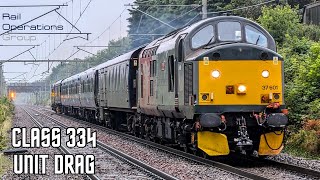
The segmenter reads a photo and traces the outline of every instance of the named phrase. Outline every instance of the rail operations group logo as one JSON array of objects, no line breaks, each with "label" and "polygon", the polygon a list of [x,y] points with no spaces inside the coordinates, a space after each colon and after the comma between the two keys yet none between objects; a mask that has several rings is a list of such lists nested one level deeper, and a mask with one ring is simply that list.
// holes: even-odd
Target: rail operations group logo
[{"label": "rail operations group logo", "polygon": [[1,39],[4,41],[32,42],[37,41],[37,38],[36,33],[39,32],[61,32],[64,30],[64,26],[62,25],[49,24],[41,23],[32,23],[33,21],[29,22],[28,24],[29,19],[25,17],[22,13],[16,13],[14,14],[6,12],[3,12],[1,15],[2,22],[1,25]]}]

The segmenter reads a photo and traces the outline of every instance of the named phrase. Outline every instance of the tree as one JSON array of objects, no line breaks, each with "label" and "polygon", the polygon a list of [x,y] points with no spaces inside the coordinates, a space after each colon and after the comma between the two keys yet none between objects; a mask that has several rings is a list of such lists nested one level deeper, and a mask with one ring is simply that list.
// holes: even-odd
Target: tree
[{"label": "tree", "polygon": [[298,15],[297,8],[293,9],[288,5],[282,6],[279,5],[274,8],[263,7],[262,10],[262,14],[263,15],[258,18],[258,22],[271,34],[278,43],[282,44],[285,39],[286,34],[294,35],[300,29],[302,25],[300,23],[300,16]]},{"label": "tree", "polygon": [[292,7],[296,7],[298,4],[299,9],[303,8],[305,5],[315,2],[317,0],[287,0],[288,4]]},{"label": "tree", "polygon": [[[136,47],[149,42],[166,34],[174,30],[200,20],[201,18],[200,11],[201,13],[201,6],[166,6],[164,7],[156,5],[201,5],[202,0],[152,0],[147,3],[140,3],[144,0],[138,0],[134,2],[139,6],[135,6],[133,9],[129,10],[131,16],[132,17],[128,18],[129,24],[129,29],[128,33],[132,42],[132,47]],[[220,0],[208,0],[208,12],[222,10],[228,1]],[[157,18],[157,19],[147,16],[150,15]],[[165,25],[163,22],[168,23]],[[149,15],[144,14],[146,13]]]},{"label": "tree", "polygon": [[[256,19],[260,16],[262,12],[261,11],[262,6],[253,6],[255,7],[248,8],[232,11],[232,14],[248,18],[255,20]],[[264,0],[245,0],[247,1],[239,0],[233,0],[227,5],[226,5],[224,9],[227,11],[233,9],[241,8],[242,7],[246,7],[259,4],[265,2]]]},{"label": "tree", "polygon": [[52,83],[53,83],[81,72],[91,67],[97,66],[97,65],[107,61],[108,60],[120,55],[130,50],[130,39],[126,37],[120,39],[111,41],[107,44],[111,47],[104,49],[100,51],[94,56],[87,57],[86,56],[84,64],[82,61],[81,63],[77,62],[66,63],[62,63],[57,66],[52,68],[52,73],[47,77],[45,81]]}]

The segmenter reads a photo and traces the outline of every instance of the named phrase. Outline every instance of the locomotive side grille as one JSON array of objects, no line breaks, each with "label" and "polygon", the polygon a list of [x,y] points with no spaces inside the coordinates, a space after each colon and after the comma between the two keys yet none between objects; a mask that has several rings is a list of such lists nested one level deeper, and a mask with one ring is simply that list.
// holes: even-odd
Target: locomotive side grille
[{"label": "locomotive side grille", "polygon": [[189,97],[193,95],[193,65],[191,64],[185,64],[184,67],[184,71],[185,69],[184,74],[184,99],[185,105],[189,105],[190,98]]}]

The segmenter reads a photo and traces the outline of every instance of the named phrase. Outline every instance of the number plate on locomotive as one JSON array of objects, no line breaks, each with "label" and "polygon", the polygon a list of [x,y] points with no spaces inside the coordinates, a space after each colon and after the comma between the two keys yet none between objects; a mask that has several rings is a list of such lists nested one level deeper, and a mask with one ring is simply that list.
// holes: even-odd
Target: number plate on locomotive
[{"label": "number plate on locomotive", "polygon": [[278,86],[274,85],[263,85],[262,88],[262,90],[278,90],[279,89]]}]

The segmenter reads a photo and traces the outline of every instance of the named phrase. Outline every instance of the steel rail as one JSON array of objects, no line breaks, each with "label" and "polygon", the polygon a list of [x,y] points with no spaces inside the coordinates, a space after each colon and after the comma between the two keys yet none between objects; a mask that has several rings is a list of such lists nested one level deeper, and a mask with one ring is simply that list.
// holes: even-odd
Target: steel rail
[{"label": "steel rail", "polygon": [[[163,179],[170,180],[177,180],[177,178],[168,174],[149,165],[141,161],[122,152],[105,144],[100,141],[97,140],[97,147],[104,151],[109,153],[121,160],[127,162],[127,163],[137,167],[140,167],[140,169],[145,170],[153,175],[154,175]],[[35,109],[28,107],[30,109],[37,112],[42,115],[51,120],[56,124],[64,128],[68,128],[69,127],[62,123],[60,121],[41,112]]]},{"label": "steel rail", "polygon": [[284,169],[289,171],[293,171],[300,175],[306,175],[313,178],[320,178],[320,171],[318,171],[304,167],[298,166],[299,165],[294,165],[282,162],[274,161],[276,160],[267,159],[251,156],[242,155],[242,154],[235,156],[235,154],[232,154],[230,157],[234,160],[233,162],[229,162],[228,164],[232,164],[237,163],[238,160],[244,161],[249,165],[253,163],[263,164],[264,165],[281,169]]},{"label": "steel rail", "polygon": [[[56,115],[58,115],[83,124],[88,125],[97,129],[116,135],[143,145],[158,149],[163,151],[183,158],[201,164],[214,167],[241,177],[251,179],[259,179],[264,180],[269,179],[235,167],[222,163],[215,161],[210,160],[197,156],[166,146],[162,145],[143,139],[124,133],[113,130],[99,125],[93,124],[89,122],[74,118],[69,116],[58,114]],[[49,111],[53,113],[53,111],[48,109],[43,109]],[[40,113],[42,112],[38,111],[36,111]],[[53,117],[48,116],[51,118]]]},{"label": "steel rail", "polygon": [[[274,166],[285,169],[297,172],[297,173],[315,177],[320,178],[320,171],[318,171],[311,169],[302,167],[295,165],[284,163],[283,163],[268,159],[260,159],[260,162],[266,163],[271,165]],[[254,158],[257,159],[259,158]]]}]

